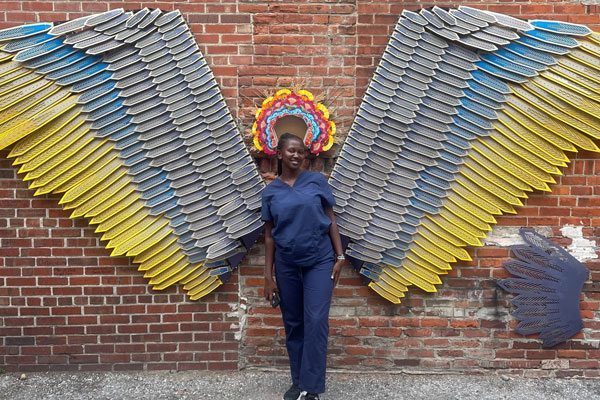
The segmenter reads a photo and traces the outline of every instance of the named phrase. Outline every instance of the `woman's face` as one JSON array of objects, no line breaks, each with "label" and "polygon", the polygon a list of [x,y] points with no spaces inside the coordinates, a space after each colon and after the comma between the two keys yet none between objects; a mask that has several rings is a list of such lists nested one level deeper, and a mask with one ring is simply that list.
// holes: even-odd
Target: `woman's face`
[{"label": "woman's face", "polygon": [[282,167],[293,170],[300,168],[306,156],[306,148],[302,142],[299,138],[294,138],[286,140],[282,147],[278,152],[278,157],[282,162]]}]

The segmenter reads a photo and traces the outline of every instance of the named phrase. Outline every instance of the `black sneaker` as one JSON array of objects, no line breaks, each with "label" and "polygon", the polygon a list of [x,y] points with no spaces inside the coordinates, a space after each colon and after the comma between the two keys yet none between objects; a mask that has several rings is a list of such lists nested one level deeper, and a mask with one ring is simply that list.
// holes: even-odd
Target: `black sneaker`
[{"label": "black sneaker", "polygon": [[303,397],[302,396],[306,394],[306,392],[301,390],[299,386],[292,384],[292,385],[285,393],[283,397],[283,400],[299,400]]},{"label": "black sneaker", "polygon": [[318,394],[307,394],[304,399],[307,400],[320,400],[320,398]]}]

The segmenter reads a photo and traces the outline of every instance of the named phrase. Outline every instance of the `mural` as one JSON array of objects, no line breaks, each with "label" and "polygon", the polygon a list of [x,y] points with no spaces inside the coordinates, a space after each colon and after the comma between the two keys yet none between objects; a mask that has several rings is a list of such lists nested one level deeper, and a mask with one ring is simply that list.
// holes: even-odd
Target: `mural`
[{"label": "mural", "polygon": [[0,147],[12,146],[10,155],[37,194],[61,193],[63,207],[73,210],[72,217],[85,216],[95,225],[114,255],[131,255],[154,289],[163,289],[175,283],[182,283],[191,299],[199,299],[219,286],[260,232],[260,194],[264,186],[215,80],[180,12],[143,9],[135,13],[115,10],[56,25],[44,23],[1,30],[0,77]]},{"label": "mural", "polygon": [[[405,11],[400,17],[362,101],[330,179],[337,204],[335,210],[351,262],[376,293],[397,304],[411,285],[432,293],[456,260],[470,260],[465,246],[479,246],[499,214],[513,213],[532,190],[546,191],[569,160],[566,153],[580,149],[599,151],[593,140],[600,138],[600,35],[581,25],[547,21],[527,21],[473,8],[444,9],[436,7],[415,12]],[[0,30],[0,148],[11,146],[10,155],[38,194],[60,193],[65,208],[73,209],[73,216],[87,216],[115,255],[130,255],[156,290],[180,282],[194,300],[218,288],[261,232],[260,195],[264,185],[211,73],[180,13],[146,9],[134,12],[115,10],[60,24],[37,24]],[[314,101],[309,91],[281,91],[266,101],[257,113],[254,144],[273,152],[277,118],[298,117],[311,131],[311,150],[316,153],[332,145],[335,126],[326,108]]]},{"label": "mural", "polygon": [[410,284],[432,293],[456,260],[471,260],[464,247],[480,245],[499,214],[516,212],[515,208],[533,189],[547,191],[568,160],[565,152],[580,149],[599,151],[592,139],[600,137],[600,61],[600,36],[583,26],[549,21],[524,21],[503,15],[466,7],[450,10],[435,8],[417,13],[406,11],[401,16],[372,79],[330,179],[336,198],[340,232],[350,238],[347,253],[360,273],[368,279],[371,288],[390,301],[398,304]]}]

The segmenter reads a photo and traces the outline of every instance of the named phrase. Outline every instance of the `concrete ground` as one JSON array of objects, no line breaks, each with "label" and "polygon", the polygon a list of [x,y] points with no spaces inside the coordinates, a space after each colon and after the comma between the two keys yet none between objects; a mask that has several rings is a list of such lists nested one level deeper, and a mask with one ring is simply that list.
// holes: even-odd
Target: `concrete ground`
[{"label": "concrete ground", "polygon": [[[7,373],[0,375],[0,400],[39,400],[102,399],[111,400],[124,399],[151,400],[155,399],[192,400],[279,400],[289,385],[288,375],[280,372],[250,370],[239,372],[195,372],[81,373],[32,373],[21,379],[21,374]],[[327,392],[322,396],[322,400],[421,399],[433,400],[494,399],[560,400],[579,399],[600,399],[600,380],[560,379],[527,379],[493,375],[415,375],[380,373],[328,372]]]}]

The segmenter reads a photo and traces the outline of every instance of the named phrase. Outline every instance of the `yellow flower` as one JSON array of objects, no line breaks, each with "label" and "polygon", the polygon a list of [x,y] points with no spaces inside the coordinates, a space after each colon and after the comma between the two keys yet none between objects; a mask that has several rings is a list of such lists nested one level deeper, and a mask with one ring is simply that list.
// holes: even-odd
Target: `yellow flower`
[{"label": "yellow flower", "polygon": [[256,111],[255,118],[256,120],[260,119],[261,114],[263,110],[261,109],[257,109]]},{"label": "yellow flower", "polygon": [[273,97],[269,97],[263,101],[262,106],[263,109],[268,108],[271,104],[272,100],[273,102]]},{"label": "yellow flower", "polygon": [[325,105],[321,104],[323,103],[318,103],[316,106],[317,109],[320,110],[323,115],[324,119],[326,119],[326,121],[329,117],[329,113],[328,110]]},{"label": "yellow flower", "polygon": [[253,140],[253,142],[256,148],[260,151],[264,150],[263,149],[263,148],[260,144],[258,138],[258,136],[255,136]]},{"label": "yellow flower", "polygon": [[297,92],[297,95],[306,97],[309,101],[313,101],[314,99],[314,97],[312,93],[306,90],[301,90]]},{"label": "yellow flower", "polygon": [[332,121],[328,121],[330,122],[330,126],[329,131],[332,137],[335,134],[336,130],[336,126],[334,122]]},{"label": "yellow flower", "polygon": [[280,89],[280,90],[276,92],[275,97],[280,98],[284,97],[292,93],[291,92],[291,91],[287,89]]},{"label": "yellow flower", "polygon": [[252,132],[254,136],[257,136],[259,132],[258,131],[257,126],[257,122],[254,122],[253,126],[252,127]]},{"label": "yellow flower", "polygon": [[330,135],[327,144],[323,146],[322,150],[325,151],[329,150],[331,148],[334,143],[334,139],[333,135]]}]

